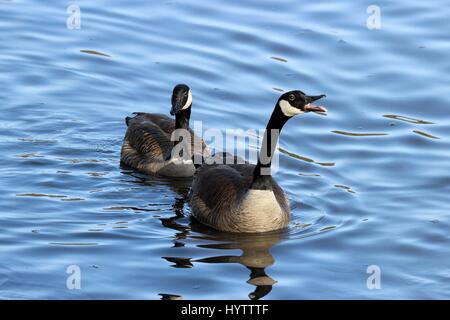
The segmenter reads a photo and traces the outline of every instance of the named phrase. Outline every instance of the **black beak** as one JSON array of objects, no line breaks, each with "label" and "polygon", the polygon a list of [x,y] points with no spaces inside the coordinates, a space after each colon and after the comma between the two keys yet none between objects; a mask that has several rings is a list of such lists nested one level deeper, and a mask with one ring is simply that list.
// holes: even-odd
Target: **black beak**
[{"label": "black beak", "polygon": [[323,95],[311,96],[306,96],[306,103],[304,107],[304,110],[308,112],[310,111],[317,112],[327,112],[327,109],[321,106],[314,105],[311,103],[322,98],[326,97],[326,95],[321,94]]},{"label": "black beak", "polygon": [[182,105],[180,100],[176,99],[176,100],[172,105],[172,107],[170,113],[173,117],[175,115],[182,109]]},{"label": "black beak", "polygon": [[322,94],[323,95],[311,96],[306,96],[306,100],[307,104],[313,102],[322,98],[326,97],[326,95]]}]

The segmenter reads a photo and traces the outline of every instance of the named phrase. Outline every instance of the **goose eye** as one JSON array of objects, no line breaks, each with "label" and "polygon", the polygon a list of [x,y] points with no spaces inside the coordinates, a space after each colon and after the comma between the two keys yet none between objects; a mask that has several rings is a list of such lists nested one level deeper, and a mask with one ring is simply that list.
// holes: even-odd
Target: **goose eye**
[{"label": "goose eye", "polygon": [[290,94],[289,96],[289,100],[292,101],[296,100],[295,99],[295,95],[294,94]]}]

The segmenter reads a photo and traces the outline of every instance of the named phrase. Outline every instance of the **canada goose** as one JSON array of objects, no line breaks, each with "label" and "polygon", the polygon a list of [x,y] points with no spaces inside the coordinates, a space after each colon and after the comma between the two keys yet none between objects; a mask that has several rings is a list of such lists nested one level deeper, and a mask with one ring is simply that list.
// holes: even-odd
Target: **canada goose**
[{"label": "canada goose", "polygon": [[[128,127],[123,143],[121,153],[121,163],[145,173],[156,174],[173,177],[188,177],[194,175],[195,169],[192,159],[192,156],[178,152],[172,152],[180,141],[171,141],[172,133],[177,129],[186,129],[190,137],[191,143],[189,149],[194,152],[208,154],[209,152],[206,146],[201,139],[195,136],[193,132],[189,127],[189,121],[191,112],[192,100],[192,93],[188,86],[184,84],[179,84],[174,87],[171,100],[172,106],[170,114],[175,116],[175,121],[163,114],[154,114],[138,112],[134,113],[135,117],[126,117],[126,123]],[[197,151],[195,147],[198,142],[201,142],[201,148]]]},{"label": "canada goose", "polygon": [[325,95],[309,96],[300,91],[294,90],[283,94],[278,100],[266,128],[258,161],[256,166],[248,163],[242,164],[214,164],[210,165],[204,164],[197,169],[193,180],[190,197],[190,202],[193,217],[205,224],[218,230],[230,232],[252,233],[263,232],[286,228],[289,221],[290,209],[288,200],[284,192],[270,175],[270,168],[272,159],[281,130],[287,121],[293,116],[311,111],[320,112],[327,112],[324,107],[312,105],[312,102],[326,96]]}]

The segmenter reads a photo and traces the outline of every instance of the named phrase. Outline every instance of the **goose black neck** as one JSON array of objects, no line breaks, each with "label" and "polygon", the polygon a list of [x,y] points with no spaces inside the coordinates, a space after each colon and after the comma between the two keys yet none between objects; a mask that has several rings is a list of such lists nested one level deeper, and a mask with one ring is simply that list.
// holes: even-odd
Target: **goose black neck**
[{"label": "goose black neck", "polygon": [[[188,108],[181,110],[176,114],[175,119],[175,130],[180,129],[188,130],[191,111],[191,107],[188,107]],[[173,142],[173,147],[174,147],[179,143],[183,141],[183,138],[179,138]],[[183,156],[183,153],[181,149],[179,156]],[[169,160],[172,155],[171,153],[166,160]]]},{"label": "goose black neck", "polygon": [[[175,129],[183,129],[187,130],[189,127],[189,123],[191,111],[191,109],[189,106],[188,108],[181,110],[176,114],[175,123]],[[179,141],[174,141],[174,146],[175,146],[183,140],[181,139],[177,140]]]},{"label": "goose black neck", "polygon": [[278,142],[279,136],[283,127],[289,118],[284,115],[278,105],[274,110],[267,125],[264,135],[258,159],[258,161],[253,173],[253,180],[251,189],[262,190],[271,190],[272,186],[270,169],[272,161],[273,155],[275,153],[275,149]]},{"label": "goose black neck", "polygon": [[189,123],[191,112],[191,107],[188,107],[188,108],[181,110],[176,114],[175,121],[175,129],[188,129],[189,127]]}]

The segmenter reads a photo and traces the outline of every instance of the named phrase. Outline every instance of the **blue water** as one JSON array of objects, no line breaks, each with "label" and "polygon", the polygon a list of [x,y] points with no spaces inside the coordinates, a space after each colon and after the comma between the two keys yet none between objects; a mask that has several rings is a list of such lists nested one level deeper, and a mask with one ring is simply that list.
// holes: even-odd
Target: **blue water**
[{"label": "blue water", "polygon": [[[450,120],[449,113],[450,59],[450,6],[448,1],[376,1],[381,10],[381,30],[369,30],[366,25],[368,1],[246,1],[62,1],[0,0],[0,233],[0,299],[43,299],[155,299],[166,298],[201,299],[233,299],[440,298],[450,298]],[[275,178],[288,194],[293,208],[292,222],[286,232],[251,237],[219,233],[191,222],[186,197],[190,181],[144,176],[119,167],[121,141],[126,129],[123,117],[134,111],[168,113],[170,94],[175,83],[188,83],[194,94],[192,120],[202,121],[204,128],[263,128],[281,91],[299,89],[312,94],[328,94],[323,103],[329,110],[327,117],[310,114],[293,118],[284,129],[279,146],[290,153],[280,153],[280,167]],[[81,8],[81,29],[68,29],[66,8],[73,3]],[[66,269],[73,264],[81,269],[81,289],[68,290]],[[381,289],[367,289],[367,266],[376,265],[381,269]]]}]

